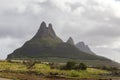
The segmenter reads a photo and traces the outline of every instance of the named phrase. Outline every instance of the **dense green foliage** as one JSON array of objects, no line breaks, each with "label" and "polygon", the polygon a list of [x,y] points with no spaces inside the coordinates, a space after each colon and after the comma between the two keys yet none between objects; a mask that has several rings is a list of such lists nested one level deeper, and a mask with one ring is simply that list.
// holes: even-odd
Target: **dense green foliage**
[{"label": "dense green foliage", "polygon": [[68,61],[65,66],[64,65],[62,69],[67,70],[86,70],[87,69],[87,65],[84,63],[77,64],[76,62],[72,61]]},{"label": "dense green foliage", "polygon": [[69,63],[68,61],[65,67],[65,69],[70,70],[75,69],[76,65],[77,64],[73,61],[69,61]]},{"label": "dense green foliage", "polygon": [[87,69],[87,65],[83,63],[81,63],[78,65],[78,69],[82,70],[86,70]]}]

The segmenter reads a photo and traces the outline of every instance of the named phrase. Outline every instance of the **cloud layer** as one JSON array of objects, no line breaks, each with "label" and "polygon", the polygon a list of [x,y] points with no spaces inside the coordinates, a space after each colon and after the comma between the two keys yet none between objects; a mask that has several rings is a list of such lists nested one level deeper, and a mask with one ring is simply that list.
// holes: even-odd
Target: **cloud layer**
[{"label": "cloud layer", "polygon": [[6,57],[6,56],[14,50],[22,45],[25,41],[30,39],[35,33],[39,27],[39,26],[42,21],[46,21],[48,23],[52,23],[57,34],[65,41],[67,40],[69,36],[72,36],[76,42],[83,41],[91,47],[97,54],[105,56],[117,61],[120,62],[120,58],[119,60],[120,55],[120,51],[119,46],[120,48],[120,41],[119,43],[120,37],[120,26],[119,28],[120,22],[119,24],[120,18],[120,1],[118,0],[22,0],[18,1],[14,0],[1,0],[0,3],[0,52],[1,50],[0,57],[2,59]]}]

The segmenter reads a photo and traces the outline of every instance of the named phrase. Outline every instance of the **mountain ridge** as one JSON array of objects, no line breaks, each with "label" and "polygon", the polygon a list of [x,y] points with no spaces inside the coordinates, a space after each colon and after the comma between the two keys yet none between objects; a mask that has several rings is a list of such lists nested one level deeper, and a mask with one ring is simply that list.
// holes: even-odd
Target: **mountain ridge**
[{"label": "mountain ridge", "polygon": [[[84,60],[93,61],[91,60],[106,61],[111,62],[111,60],[101,56],[95,55],[90,54],[82,51],[78,49],[74,44],[73,46],[74,42],[72,38],[69,38],[67,42],[63,42],[62,39],[59,38],[55,33],[53,29],[52,24],[49,24],[48,27],[47,27],[45,22],[42,22],[39,29],[38,30],[38,31],[32,39],[28,41],[21,47],[17,49],[12,53],[7,56],[7,60],[11,59],[16,60],[34,59],[40,60],[38,59],[45,58],[40,61],[50,61],[51,57],[52,59],[55,58],[59,58],[59,62],[60,60],[61,62],[64,57],[66,60],[72,59],[73,60]],[[90,62],[91,64],[93,63],[91,62]]]}]

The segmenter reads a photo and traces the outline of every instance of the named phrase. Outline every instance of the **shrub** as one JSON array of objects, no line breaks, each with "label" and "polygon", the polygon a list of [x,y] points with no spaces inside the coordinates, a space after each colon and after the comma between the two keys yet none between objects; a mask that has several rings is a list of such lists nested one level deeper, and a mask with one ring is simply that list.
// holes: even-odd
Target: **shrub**
[{"label": "shrub", "polygon": [[83,63],[81,63],[78,65],[78,69],[81,70],[86,70],[87,69],[87,65]]},{"label": "shrub", "polygon": [[70,62],[67,62],[66,66],[65,64],[65,69],[68,70],[70,70],[75,69],[76,65],[76,62],[72,61],[68,61]]},{"label": "shrub", "polygon": [[35,61],[29,60],[27,61],[23,61],[23,64],[26,65],[27,69],[31,69],[36,63]]}]

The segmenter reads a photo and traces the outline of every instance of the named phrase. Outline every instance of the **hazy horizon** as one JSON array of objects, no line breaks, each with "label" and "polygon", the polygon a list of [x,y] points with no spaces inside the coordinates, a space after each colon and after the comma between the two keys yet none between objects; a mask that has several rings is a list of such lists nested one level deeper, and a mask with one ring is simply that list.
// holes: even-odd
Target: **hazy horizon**
[{"label": "hazy horizon", "polygon": [[22,46],[25,42],[33,37],[39,28],[42,21],[45,21],[48,26],[48,23],[52,23],[54,29],[58,36],[65,41],[71,36],[74,39],[75,43],[82,41],[89,46],[92,50],[94,52],[99,55],[104,56],[120,63],[120,26],[119,28],[120,22],[120,1],[118,0],[19,0],[21,1],[13,0],[1,0],[0,3],[0,54],[0,59],[4,59],[8,56],[7,55],[11,53],[16,49]]}]

